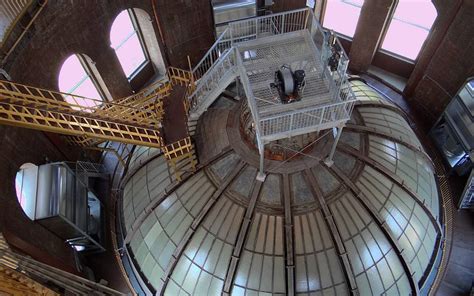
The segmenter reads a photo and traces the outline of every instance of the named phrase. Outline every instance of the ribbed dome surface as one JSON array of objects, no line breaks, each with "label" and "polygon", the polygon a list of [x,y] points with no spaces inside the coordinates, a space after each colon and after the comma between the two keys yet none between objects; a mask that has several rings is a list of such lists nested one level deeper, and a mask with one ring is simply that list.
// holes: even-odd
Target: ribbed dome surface
[{"label": "ribbed dome surface", "polygon": [[326,166],[322,160],[327,154],[333,141],[332,133],[321,133],[322,137],[307,154],[286,162],[267,160],[265,164],[268,175],[263,183],[257,181],[258,152],[242,139],[239,123],[239,103],[222,98],[200,118],[196,135],[197,151],[202,168],[178,186],[160,151],[140,148],[135,151],[124,190],[122,204],[123,214],[122,225],[128,252],[143,281],[158,292],[167,295],[220,295],[224,292],[240,295],[298,294],[305,295],[348,295],[352,292],[362,295],[394,295],[425,294],[429,290],[439,254],[442,231],[438,218],[440,214],[437,184],[431,162],[400,110],[362,82],[353,80],[352,87],[358,99],[351,121],[345,127],[331,167]]}]

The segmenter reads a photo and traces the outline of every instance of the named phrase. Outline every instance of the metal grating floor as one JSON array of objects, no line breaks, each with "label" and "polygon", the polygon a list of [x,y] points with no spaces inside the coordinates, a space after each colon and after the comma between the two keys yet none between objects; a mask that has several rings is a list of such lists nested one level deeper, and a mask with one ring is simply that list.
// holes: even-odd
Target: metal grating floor
[{"label": "metal grating floor", "polygon": [[[307,31],[299,31],[282,35],[262,38],[257,41],[251,41],[237,46],[242,58],[244,66],[250,82],[250,87],[255,97],[260,118],[289,113],[317,106],[321,106],[333,103],[332,98],[329,92],[329,81],[327,77],[323,75],[323,66],[319,61],[319,52],[314,45]],[[282,104],[276,89],[269,87],[274,80],[274,73],[284,64],[290,65],[293,70],[303,69],[306,74],[306,85],[301,101],[289,104]]]}]

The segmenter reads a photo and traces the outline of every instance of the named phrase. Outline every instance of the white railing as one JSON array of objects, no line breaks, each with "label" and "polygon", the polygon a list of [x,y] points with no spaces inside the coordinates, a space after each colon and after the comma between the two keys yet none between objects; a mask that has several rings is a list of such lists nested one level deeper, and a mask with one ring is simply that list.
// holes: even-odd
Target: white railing
[{"label": "white railing", "polygon": [[[211,73],[214,67],[225,53],[228,50],[233,47],[234,44],[260,38],[308,29],[311,33],[320,52],[324,52],[322,48],[325,43],[325,36],[322,29],[311,10],[306,8],[297,10],[269,15],[230,23],[227,27],[197,65],[192,70],[193,77],[197,84],[196,87],[199,88],[201,83],[211,84],[209,78],[204,77],[209,73]],[[197,100],[197,96],[191,96],[190,106],[196,106]],[[320,58],[323,62],[325,56],[321,55]],[[216,74],[211,76],[215,78]]]},{"label": "white railing", "polygon": [[[280,13],[229,23],[227,27],[197,65],[193,69],[194,80],[197,81],[203,77],[212,67],[223,53],[237,43],[270,36],[308,29],[307,25],[309,17],[315,19],[311,23],[315,24],[313,29],[315,36],[324,37],[323,31],[313,14],[312,11],[305,8],[303,9]],[[322,45],[322,41],[318,44]]]},{"label": "white railing", "polygon": [[306,9],[301,9],[254,18],[233,22],[229,24],[231,39],[232,43],[237,43],[265,37],[299,31],[307,29],[307,25],[310,14],[310,10]]},{"label": "white railing", "polygon": [[308,108],[285,114],[277,115],[261,119],[259,123],[263,141],[268,142],[282,137],[309,132],[319,129],[324,129],[332,127],[336,124],[348,120],[350,117],[354,102],[353,100],[346,101],[327,105]]},{"label": "white railing", "polygon": [[[262,139],[266,142],[279,135],[319,128],[324,128],[331,123],[335,124],[349,119],[354,103],[354,96],[350,88],[345,74],[347,69],[348,57],[338,42],[341,49],[339,63],[335,72],[329,71],[328,60],[332,53],[328,37],[310,9],[301,9],[293,11],[269,15],[230,23],[227,28],[220,36],[204,57],[193,70],[194,78],[197,82],[196,89],[190,97],[191,108],[195,109],[201,105],[208,95],[219,86],[219,82],[225,79],[230,71],[234,71],[234,75],[239,75],[245,92],[248,98],[248,104],[255,122],[257,137]],[[238,43],[302,30],[308,30],[323,68],[323,74],[329,82],[329,94],[334,103],[329,105],[311,107],[306,109],[291,111],[265,118],[260,118],[254,95],[251,89],[241,56],[233,46]]]},{"label": "white railing", "polygon": [[219,37],[213,45],[208,51],[197,65],[193,68],[192,73],[194,77],[194,81],[197,81],[203,77],[212,67],[218,60],[224,52],[232,47],[231,43],[230,30],[228,27]]},{"label": "white railing", "polygon": [[[245,93],[247,97],[248,106],[249,106],[253,119],[255,123],[259,123],[260,121],[258,109],[256,104],[256,100],[254,96],[253,92],[250,88],[250,82],[246,73],[241,56],[238,53],[236,56],[236,61],[239,69],[239,73],[243,88]],[[261,133],[260,124],[255,124],[257,139],[261,139]]]},{"label": "white railing", "polygon": [[226,79],[230,73],[235,70],[235,57],[238,56],[235,49],[231,49],[226,51],[212,67],[212,71],[210,71],[203,77],[199,81],[195,90],[189,97],[191,109],[194,109],[201,105],[206,98],[208,94],[217,89],[221,81]]}]

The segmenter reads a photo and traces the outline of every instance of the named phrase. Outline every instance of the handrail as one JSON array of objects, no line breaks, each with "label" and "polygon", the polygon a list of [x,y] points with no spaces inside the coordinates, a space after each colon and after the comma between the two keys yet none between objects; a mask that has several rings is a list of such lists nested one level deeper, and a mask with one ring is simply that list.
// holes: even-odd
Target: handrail
[{"label": "handrail", "polygon": [[[222,52],[231,47],[231,43],[227,40],[223,40],[230,32],[230,28],[226,28],[221,34],[212,47],[208,50],[204,56],[197,65],[193,68],[192,73],[195,81],[199,80],[203,76],[210,70],[215,61],[219,59]],[[223,48],[218,48],[223,44]]]},{"label": "handrail", "polygon": [[[242,20],[229,23],[226,28],[221,34],[212,46],[198,63],[192,70],[195,81],[199,80],[202,77],[208,72],[219,58],[221,53],[232,46],[233,43],[244,38],[254,35],[255,34],[241,35],[237,37],[238,26],[247,23],[253,23],[258,24],[259,21],[269,19],[278,19],[278,17],[283,16],[294,15],[303,12],[309,13],[313,15],[310,9],[306,8],[301,8],[303,9],[294,10],[290,12],[284,12]],[[307,29],[307,17],[306,16],[297,20],[301,21],[302,29]],[[280,30],[278,34],[282,34],[286,32],[285,30]],[[285,26],[285,23],[281,21],[281,26]],[[224,46],[221,48],[218,46]]]},{"label": "handrail", "polygon": [[[34,103],[36,107],[44,109],[46,111],[50,109],[57,109],[65,111],[71,111],[71,109],[78,111],[83,112],[83,115],[89,114],[93,117],[98,114],[104,118],[117,119],[125,122],[140,123],[151,125],[155,125],[156,121],[149,118],[149,114],[143,110],[134,106],[119,104],[113,102],[103,101],[65,93],[53,91],[2,80],[0,80],[0,90],[1,100],[8,100],[10,104],[15,104],[26,100]],[[84,106],[78,103],[82,100],[92,102],[94,106]],[[64,97],[70,97],[75,101],[72,104],[64,100]],[[110,107],[111,111],[108,110]]]},{"label": "handrail", "polygon": [[21,255],[11,250],[2,234],[0,232],[0,266],[4,266],[25,274],[30,277],[35,278],[40,278],[52,282],[68,291],[83,295],[123,295],[125,294],[111,288],[76,275],[66,272],[62,270],[37,261],[27,256]]},{"label": "handrail", "polygon": [[13,1],[5,0],[0,3],[0,7],[2,8],[2,20],[7,23],[3,32],[0,32],[0,44],[3,45],[5,40],[7,40],[12,30],[30,6],[33,4],[34,0],[15,0]]},{"label": "handrail", "polygon": [[244,88],[246,95],[252,97],[247,100],[247,101],[250,108],[253,119],[254,119],[257,138],[261,138],[261,131],[259,122],[260,122],[259,118],[258,109],[255,102],[254,96],[252,91],[249,87],[250,83],[246,74],[245,76],[245,70],[243,64],[242,57],[238,54],[236,54],[236,59],[239,70],[241,74],[240,76],[242,80],[242,84]]},{"label": "handrail", "polygon": [[[209,92],[208,88],[213,87],[212,82],[216,81],[218,84],[222,78],[227,77],[224,75],[230,72],[228,71],[232,71],[235,65],[235,55],[237,55],[234,50],[228,50],[224,55],[219,58],[218,62],[213,65],[213,70],[206,73],[206,75],[200,79],[194,91],[190,94],[188,98],[190,107],[194,108],[199,105],[198,99]],[[222,71],[218,70],[222,68]]]},{"label": "handrail", "polygon": [[[356,98],[348,85],[346,74],[348,58],[339,40],[335,39],[341,50],[337,69],[331,73],[327,66],[332,51],[327,36],[311,10],[307,8],[297,10],[242,20],[234,22],[230,22],[225,30],[193,70],[193,76],[197,82],[195,91],[188,97],[192,108],[198,106],[197,97],[204,96],[203,89],[209,92],[210,82],[220,82],[216,75],[223,73],[216,70],[229,59],[230,54],[235,54],[235,63],[238,68],[244,89],[249,99],[249,105],[256,127],[257,135],[264,133],[263,123],[288,116],[308,116],[308,123],[318,125],[314,118],[310,119],[311,113],[319,112],[321,116],[321,124],[323,117],[330,116],[325,119],[335,118],[334,120],[345,120],[351,112]],[[253,93],[249,86],[250,84],[244,68],[242,58],[234,44],[253,39],[263,38],[267,36],[278,35],[300,30],[308,30],[316,51],[319,52],[318,57],[323,66],[323,75],[329,83],[329,96],[336,102],[328,105],[313,107],[283,114],[260,118]],[[234,49],[223,54],[220,50],[228,48]],[[305,121],[297,124],[306,125]]]},{"label": "handrail", "polygon": [[268,15],[261,16],[253,18],[247,18],[247,19],[230,22],[229,24],[237,24],[245,22],[249,20],[249,19],[256,20],[272,18],[285,15],[301,12],[306,11],[311,11],[311,9],[307,7],[303,8],[297,9],[294,10],[281,12],[277,13],[273,13]]},{"label": "handrail", "polygon": [[[206,82],[212,78],[212,74],[211,72],[207,72],[208,75],[203,76],[203,77],[199,82],[195,90],[191,95],[192,96],[193,96],[204,86]],[[219,58],[218,62],[214,64],[213,68],[217,67],[226,61],[226,59],[230,56],[228,55],[234,54],[234,51],[230,50],[231,51],[227,51],[224,55]]]}]

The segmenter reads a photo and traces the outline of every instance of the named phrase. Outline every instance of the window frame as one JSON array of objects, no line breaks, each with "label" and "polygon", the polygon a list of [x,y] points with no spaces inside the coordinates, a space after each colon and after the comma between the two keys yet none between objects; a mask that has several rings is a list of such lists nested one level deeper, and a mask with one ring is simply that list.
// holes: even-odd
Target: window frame
[{"label": "window frame", "polygon": [[100,99],[104,102],[108,101],[108,99],[103,89],[99,83],[97,78],[92,69],[89,61],[81,54],[76,54],[77,57],[80,63],[88,77],[91,81],[95,87],[100,96]]},{"label": "window frame", "polygon": [[[400,0],[395,0],[390,8],[389,15],[389,19],[382,31],[381,37],[378,45],[377,52],[387,55],[400,60],[407,63],[415,65],[421,53],[425,47],[426,43],[428,40],[438,17],[438,13],[429,31],[427,36],[422,45],[415,59],[413,59],[403,56],[400,54],[382,48],[382,45],[385,39],[388,32],[390,26],[392,22],[395,17],[395,13],[398,6]],[[429,0],[435,8],[436,10],[436,6],[434,5],[432,0]]]},{"label": "window frame", "polygon": [[[144,69],[147,64],[151,62],[150,56],[141,28],[137,19],[137,17],[133,8],[129,8],[121,11],[116,17],[116,18],[124,11],[126,11],[130,19],[135,34],[136,34],[140,44],[145,60],[139,65],[136,68],[129,76],[126,76],[127,80],[130,82]],[[111,46],[118,58],[116,51],[134,35],[132,34],[125,39],[119,47],[115,48]],[[120,58],[119,60],[121,65]]]},{"label": "window frame", "polygon": [[[71,105],[71,108],[78,110],[82,108],[89,108],[92,106],[84,105],[76,101],[73,104],[66,99],[70,96],[74,98],[74,97],[78,97],[86,99],[91,99],[94,101],[99,101],[100,99],[101,104],[94,104],[96,108],[100,108],[104,103],[108,102],[112,99],[100,75],[95,67],[95,62],[88,57],[87,55],[78,53],[72,53],[64,60],[61,66],[58,76],[58,90],[62,95],[64,101]],[[60,85],[61,77],[61,73],[65,63],[69,59],[74,56],[76,58],[85,74],[80,80],[74,84],[72,88],[68,89],[61,89]],[[77,89],[81,87],[81,85],[89,78],[96,91],[98,96],[96,97],[84,96],[80,94],[73,92]],[[75,107],[74,105],[77,105],[81,107]]]},{"label": "window frame", "polygon": [[[352,41],[354,37],[353,36],[351,37],[347,35],[334,30],[335,29],[328,28],[324,26],[324,20],[326,16],[327,8],[327,2],[332,0],[322,0],[321,11],[320,23],[322,28],[325,30],[330,31],[332,30],[336,35],[337,36],[347,40]],[[359,18],[357,20],[355,31],[357,29],[357,25],[360,17],[360,15],[359,13]],[[355,5],[347,3],[349,5],[355,6]],[[317,1],[316,4],[315,9],[317,5]],[[362,6],[360,8],[362,11]],[[340,2],[344,2],[346,1],[342,1]],[[354,34],[355,36],[355,32],[354,30]],[[366,1],[364,0],[363,0],[364,2]]]}]

